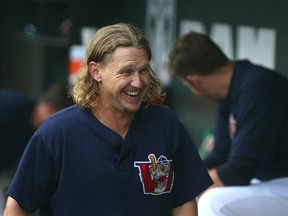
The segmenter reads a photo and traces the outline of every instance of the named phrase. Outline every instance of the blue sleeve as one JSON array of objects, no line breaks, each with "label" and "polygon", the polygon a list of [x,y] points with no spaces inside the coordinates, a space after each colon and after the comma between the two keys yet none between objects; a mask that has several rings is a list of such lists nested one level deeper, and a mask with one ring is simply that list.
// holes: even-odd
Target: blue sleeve
[{"label": "blue sleeve", "polygon": [[257,161],[251,159],[243,158],[230,158],[228,162],[223,164],[218,167],[217,168],[217,172],[219,176],[219,177],[224,184],[225,186],[244,185],[249,185],[250,181],[253,177],[256,169],[257,169]]},{"label": "blue sleeve", "polygon": [[179,135],[180,139],[180,143],[176,154],[175,163],[175,179],[173,188],[176,202],[173,205],[177,206],[181,205],[188,201],[193,199],[203,191],[213,184],[213,183],[202,160],[199,155],[188,133],[182,125],[180,128],[181,131]]},{"label": "blue sleeve", "polygon": [[15,175],[11,184],[7,191],[7,195],[15,199],[18,203],[22,209],[28,212],[35,212],[43,204],[48,201],[56,186],[55,180],[53,160],[52,156],[48,152],[43,143],[40,136],[36,132],[28,144],[23,155]]},{"label": "blue sleeve", "polygon": [[231,145],[231,141],[229,136],[228,123],[229,110],[227,109],[229,108],[226,102],[220,102],[218,106],[216,125],[214,139],[214,146],[211,152],[204,161],[205,164],[208,169],[214,168],[219,166],[227,161]]}]

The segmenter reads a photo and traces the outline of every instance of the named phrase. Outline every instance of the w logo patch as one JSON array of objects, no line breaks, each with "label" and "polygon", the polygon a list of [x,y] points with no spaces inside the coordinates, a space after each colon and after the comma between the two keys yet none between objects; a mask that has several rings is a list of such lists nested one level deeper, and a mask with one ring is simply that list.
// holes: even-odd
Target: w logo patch
[{"label": "w logo patch", "polygon": [[161,194],[170,192],[173,186],[174,176],[174,172],[172,160],[167,160],[166,156],[161,155],[157,160],[154,154],[150,154],[148,157],[149,161],[138,161],[134,162],[134,167],[137,167],[139,170],[139,176],[142,183],[144,195],[145,194],[159,195]]}]

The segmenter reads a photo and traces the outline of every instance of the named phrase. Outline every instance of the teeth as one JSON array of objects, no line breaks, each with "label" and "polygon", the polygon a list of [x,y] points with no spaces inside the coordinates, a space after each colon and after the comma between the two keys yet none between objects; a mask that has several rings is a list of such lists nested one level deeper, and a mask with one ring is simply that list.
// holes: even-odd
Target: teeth
[{"label": "teeth", "polygon": [[124,93],[130,96],[135,96],[139,95],[140,92],[138,91],[136,92],[126,92]]}]

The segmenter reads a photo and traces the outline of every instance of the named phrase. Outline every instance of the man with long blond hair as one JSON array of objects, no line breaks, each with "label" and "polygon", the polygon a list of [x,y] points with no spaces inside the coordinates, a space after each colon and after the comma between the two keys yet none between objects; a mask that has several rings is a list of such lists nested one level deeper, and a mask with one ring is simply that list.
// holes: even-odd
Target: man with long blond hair
[{"label": "man with long blond hair", "polygon": [[4,216],[29,215],[40,208],[40,215],[59,216],[67,215],[71,216],[88,215],[122,216],[133,215],[142,216],[146,215],[155,216],[197,216],[196,196],[212,184],[211,180],[187,132],[174,113],[167,106],[151,104],[155,98],[164,99],[165,94],[162,90],[158,79],[150,67],[151,53],[148,42],[140,29],[129,24],[119,23],[99,29],[91,39],[87,48],[86,58],[78,74],[77,82],[71,87],[71,94],[77,104],[63,111],[46,121],[34,135],[30,141],[11,185],[7,193],[9,197],[6,206]]}]

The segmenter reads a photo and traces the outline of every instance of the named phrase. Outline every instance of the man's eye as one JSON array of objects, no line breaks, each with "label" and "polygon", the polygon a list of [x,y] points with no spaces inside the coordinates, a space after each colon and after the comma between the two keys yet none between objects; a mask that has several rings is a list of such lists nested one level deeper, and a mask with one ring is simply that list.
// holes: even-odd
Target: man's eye
[{"label": "man's eye", "polygon": [[149,74],[149,70],[144,70],[140,71],[140,75],[141,74],[145,75],[143,74]]},{"label": "man's eye", "polygon": [[130,70],[125,70],[121,72],[123,73],[121,74],[128,75],[129,75],[133,72]]}]

